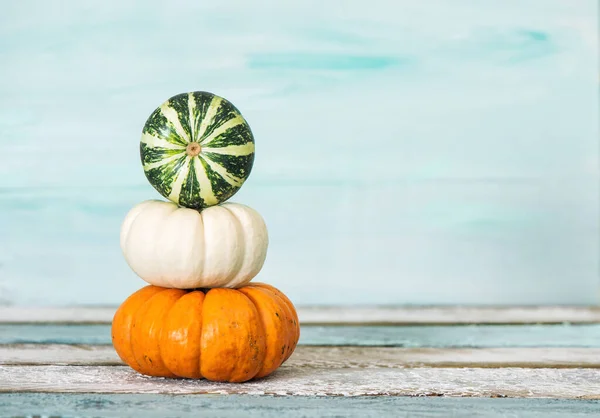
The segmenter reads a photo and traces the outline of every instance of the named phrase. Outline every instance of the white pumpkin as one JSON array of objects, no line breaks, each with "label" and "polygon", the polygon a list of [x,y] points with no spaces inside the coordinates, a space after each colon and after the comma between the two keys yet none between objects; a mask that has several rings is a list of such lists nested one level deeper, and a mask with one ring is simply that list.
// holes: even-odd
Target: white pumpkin
[{"label": "white pumpkin", "polygon": [[123,253],[128,264],[137,275],[150,284],[165,287],[184,289],[222,287],[234,288],[244,286],[258,274],[265,261],[268,244],[268,235],[265,223],[258,212],[245,205],[229,202],[207,208],[200,211],[181,207],[171,202],[149,200],[136,205],[127,215],[121,227],[120,242]]}]

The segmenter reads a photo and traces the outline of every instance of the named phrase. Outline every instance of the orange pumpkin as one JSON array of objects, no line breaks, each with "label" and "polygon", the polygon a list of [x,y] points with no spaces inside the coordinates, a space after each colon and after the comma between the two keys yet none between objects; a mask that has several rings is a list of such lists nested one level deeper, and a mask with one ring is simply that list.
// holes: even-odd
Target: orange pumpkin
[{"label": "orange pumpkin", "polygon": [[126,299],[115,314],[112,325],[112,339],[114,348],[123,361],[140,373],[152,376],[192,378],[204,378],[214,381],[241,382],[269,375],[291,356],[299,339],[299,326],[297,314],[291,301],[281,292],[272,286],[261,283],[252,283],[239,289],[216,288],[205,290],[187,290],[147,286],[139,290]]}]

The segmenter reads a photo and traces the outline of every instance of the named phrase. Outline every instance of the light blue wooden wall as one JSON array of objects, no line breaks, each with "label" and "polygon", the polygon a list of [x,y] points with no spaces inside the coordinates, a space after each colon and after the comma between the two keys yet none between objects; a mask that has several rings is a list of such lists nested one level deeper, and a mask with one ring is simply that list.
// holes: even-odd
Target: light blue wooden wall
[{"label": "light blue wooden wall", "polygon": [[4,3],[0,20],[0,303],[32,304],[117,303],[143,284],[125,265],[118,242],[120,223],[129,209],[142,200],[160,197],[146,182],[137,153],[141,128],[152,109],[175,93],[205,89],[231,99],[249,120],[258,142],[253,175],[233,200],[251,205],[265,217],[272,241],[261,279],[283,288],[297,304],[454,303],[501,304],[599,302],[599,250],[598,13],[595,0],[506,0],[350,1],[105,1],[20,1]]}]

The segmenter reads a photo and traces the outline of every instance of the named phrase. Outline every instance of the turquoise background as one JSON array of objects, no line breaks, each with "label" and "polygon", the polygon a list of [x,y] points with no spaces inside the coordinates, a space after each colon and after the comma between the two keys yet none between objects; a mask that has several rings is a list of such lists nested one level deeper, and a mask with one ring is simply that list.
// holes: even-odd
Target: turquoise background
[{"label": "turquoise background", "polygon": [[0,19],[0,305],[117,304],[144,283],[128,269],[119,249],[119,226],[128,210],[139,201],[161,197],[146,182],[137,150],[143,123],[154,108],[175,93],[205,89],[230,99],[247,118],[256,136],[257,154],[252,177],[232,200],[254,206],[267,221],[271,241],[266,265],[257,279],[279,286],[298,304],[527,304],[532,303],[595,304],[600,300],[599,255],[598,9],[595,0],[541,0],[315,1],[127,2],[122,1],[6,1]]}]

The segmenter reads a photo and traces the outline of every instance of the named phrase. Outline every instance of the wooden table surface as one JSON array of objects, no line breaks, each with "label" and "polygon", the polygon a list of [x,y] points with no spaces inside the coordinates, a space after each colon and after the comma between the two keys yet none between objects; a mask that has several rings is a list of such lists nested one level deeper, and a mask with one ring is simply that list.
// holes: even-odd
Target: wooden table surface
[{"label": "wooden table surface", "polygon": [[[410,403],[405,396],[421,397],[470,398],[459,404],[451,400],[445,408],[437,400],[417,406],[415,412],[463,411],[477,401],[479,410],[502,413],[502,406],[513,408],[520,402],[529,402],[530,407],[518,407],[522,411],[537,411],[543,416],[561,408],[574,414],[600,414],[600,309],[580,307],[525,307],[503,308],[427,307],[299,308],[302,331],[300,344],[291,358],[277,371],[267,378],[242,384],[228,384],[141,376],[122,363],[110,344],[110,321],[115,309],[82,307],[33,309],[2,307],[0,311],[0,405],[6,404],[9,412],[28,410],[34,415],[32,400],[44,398],[47,403],[83,414],[77,407],[76,396],[129,396],[120,400],[126,403],[134,397],[176,395],[232,396],[240,406],[248,401],[247,396],[261,396],[255,411],[266,414],[274,401],[279,408],[289,402],[311,415],[322,415],[330,399],[342,397],[334,405],[349,414],[356,412],[356,399],[368,396],[363,404],[384,415]],[[225,402],[219,410],[223,415],[240,410]],[[112,403],[103,398],[106,406],[99,409],[109,414]],[[494,404],[499,399],[513,398],[513,403]],[[177,398],[180,405],[201,401]],[[542,406],[553,400],[554,410]]]}]

